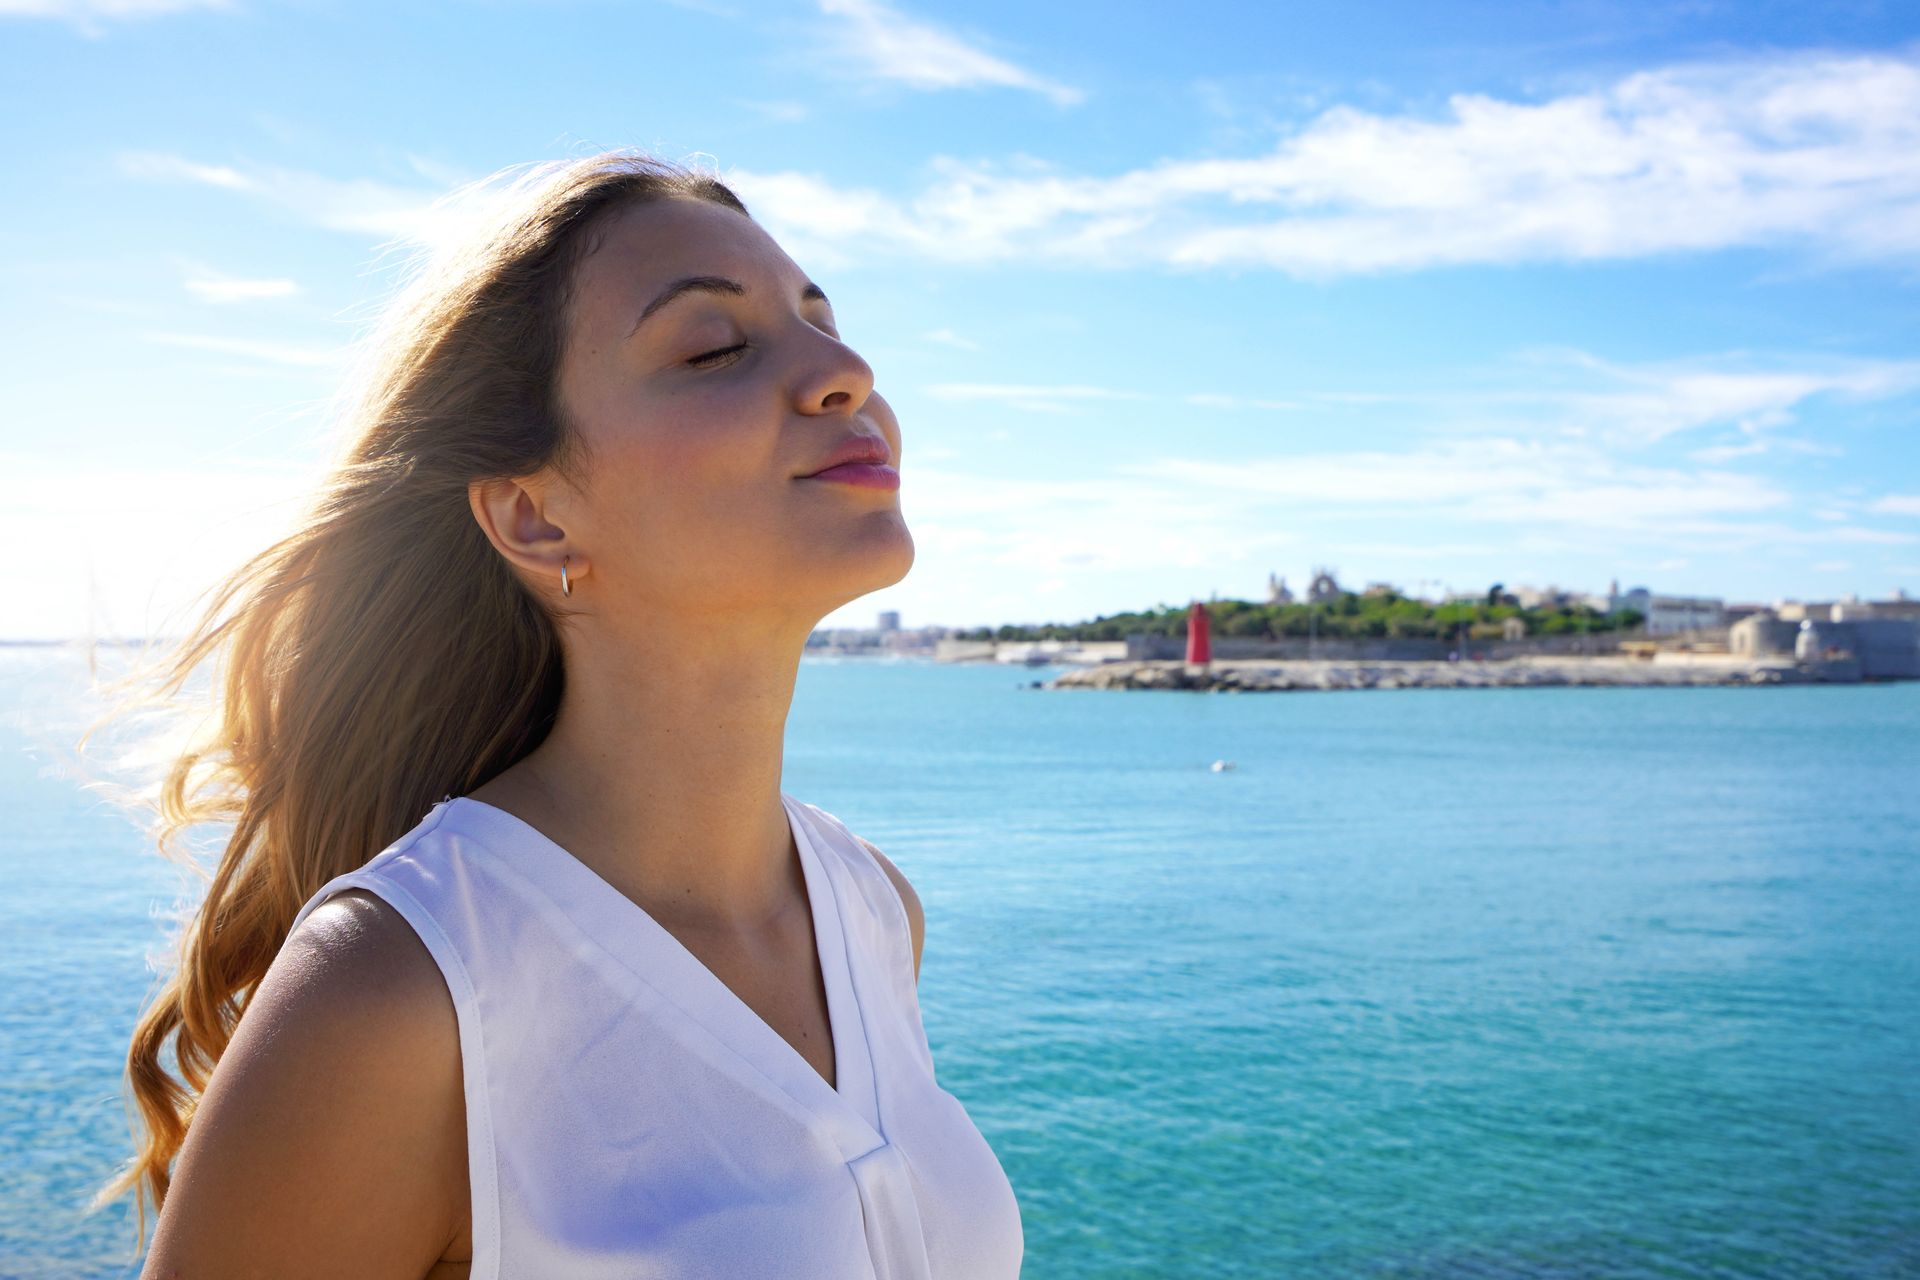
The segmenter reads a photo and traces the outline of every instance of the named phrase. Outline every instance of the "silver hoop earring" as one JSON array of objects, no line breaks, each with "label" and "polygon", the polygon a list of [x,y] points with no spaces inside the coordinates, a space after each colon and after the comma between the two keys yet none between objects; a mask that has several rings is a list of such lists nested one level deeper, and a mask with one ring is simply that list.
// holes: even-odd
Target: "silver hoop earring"
[{"label": "silver hoop earring", "polygon": [[564,558],[561,573],[563,592],[564,596],[570,597],[572,593],[571,585],[568,576],[567,562],[571,557]]}]

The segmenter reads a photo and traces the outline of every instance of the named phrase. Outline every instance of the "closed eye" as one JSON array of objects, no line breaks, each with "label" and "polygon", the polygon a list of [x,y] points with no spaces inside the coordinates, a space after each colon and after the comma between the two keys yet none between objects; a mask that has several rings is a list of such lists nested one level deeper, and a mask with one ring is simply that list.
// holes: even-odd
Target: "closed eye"
[{"label": "closed eye", "polygon": [[735,354],[745,350],[748,344],[743,342],[719,349],[690,358],[686,363],[699,367],[706,367],[719,364]]}]

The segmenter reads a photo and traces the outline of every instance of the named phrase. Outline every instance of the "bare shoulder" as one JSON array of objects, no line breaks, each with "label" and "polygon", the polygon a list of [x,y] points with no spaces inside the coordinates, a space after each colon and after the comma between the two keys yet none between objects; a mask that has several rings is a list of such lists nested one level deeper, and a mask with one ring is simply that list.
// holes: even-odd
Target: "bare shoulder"
[{"label": "bare shoulder", "polygon": [[468,1218],[464,1110],[456,1013],[438,964],[402,915],[374,894],[350,889],[318,906],[287,939],[255,991],[196,1108],[152,1242],[143,1276],[207,1279],[240,1275],[422,1277],[440,1260]]},{"label": "bare shoulder", "polygon": [[922,905],[912,886],[904,875],[878,847],[861,837],[856,836],[860,843],[872,853],[898,890],[907,914],[913,946],[916,980],[919,972],[924,941],[924,915]]}]

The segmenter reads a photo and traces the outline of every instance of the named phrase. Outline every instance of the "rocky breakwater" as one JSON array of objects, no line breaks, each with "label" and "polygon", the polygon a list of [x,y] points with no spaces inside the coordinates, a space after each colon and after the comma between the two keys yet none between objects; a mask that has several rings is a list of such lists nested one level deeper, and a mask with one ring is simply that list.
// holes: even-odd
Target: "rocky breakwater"
[{"label": "rocky breakwater", "polygon": [[1532,657],[1478,662],[1415,661],[1377,662],[1303,660],[1218,660],[1202,668],[1171,660],[1115,662],[1069,670],[1047,683],[1047,688],[1158,689],[1230,692],[1424,688],[1744,686],[1823,682],[1831,677],[1819,668],[1780,661],[1723,660],[1676,662],[1655,662],[1632,658]]}]

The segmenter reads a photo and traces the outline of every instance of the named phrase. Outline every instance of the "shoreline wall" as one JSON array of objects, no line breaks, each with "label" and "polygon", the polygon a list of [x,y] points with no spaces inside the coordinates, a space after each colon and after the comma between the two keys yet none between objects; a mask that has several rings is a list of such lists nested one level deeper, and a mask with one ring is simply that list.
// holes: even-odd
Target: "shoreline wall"
[{"label": "shoreline wall", "polygon": [[1117,662],[1067,671],[1042,686],[1051,689],[1164,689],[1221,692],[1242,692],[1420,688],[1623,687],[1709,687],[1861,682],[1861,668],[1854,659],[1829,662],[1755,661],[1723,657],[1678,661],[1650,662],[1628,658],[1535,658],[1490,662],[1217,661],[1203,666],[1177,661]]},{"label": "shoreline wall", "polygon": [[[1401,638],[1362,639],[1289,637],[1278,639],[1214,635],[1210,641],[1216,659],[1318,660],[1343,661],[1444,661],[1457,647],[1451,639]],[[1604,656],[1618,653],[1623,638],[1638,638],[1637,634],[1604,633],[1530,637],[1516,641],[1494,640],[1467,640],[1467,652],[1496,661],[1536,654]],[[1126,641],[1127,661],[1177,661],[1185,659],[1185,636],[1132,635]]]}]

